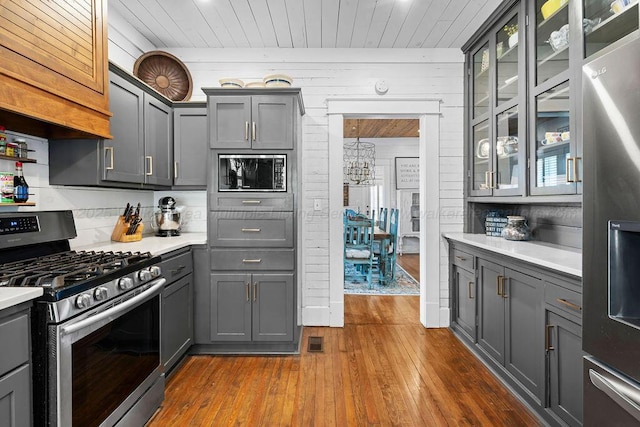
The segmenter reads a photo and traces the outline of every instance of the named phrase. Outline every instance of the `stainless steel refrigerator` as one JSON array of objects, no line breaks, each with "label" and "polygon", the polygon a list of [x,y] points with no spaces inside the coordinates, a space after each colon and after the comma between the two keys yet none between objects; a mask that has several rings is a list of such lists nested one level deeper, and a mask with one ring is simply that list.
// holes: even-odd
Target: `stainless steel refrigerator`
[{"label": "stainless steel refrigerator", "polygon": [[633,40],[583,66],[583,120],[584,129],[583,152],[584,181],[583,192],[583,349],[587,355],[584,360],[584,425],[589,426],[640,426],[640,40]]}]

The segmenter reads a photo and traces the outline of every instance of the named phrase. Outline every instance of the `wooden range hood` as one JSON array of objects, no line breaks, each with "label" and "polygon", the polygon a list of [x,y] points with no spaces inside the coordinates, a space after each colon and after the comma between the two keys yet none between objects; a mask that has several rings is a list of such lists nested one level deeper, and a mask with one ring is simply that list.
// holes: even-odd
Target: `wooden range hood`
[{"label": "wooden range hood", "polygon": [[8,129],[46,138],[80,138],[95,137],[110,138],[109,123],[108,75],[106,1],[100,0],[88,0],[80,2],[32,2],[6,1],[2,6],[7,12],[0,22],[0,123]]}]

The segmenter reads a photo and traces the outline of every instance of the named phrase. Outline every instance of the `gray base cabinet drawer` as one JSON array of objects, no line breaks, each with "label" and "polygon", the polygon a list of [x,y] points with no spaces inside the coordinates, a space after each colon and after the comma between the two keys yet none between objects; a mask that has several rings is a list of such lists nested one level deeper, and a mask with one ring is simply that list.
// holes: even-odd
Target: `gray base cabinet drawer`
[{"label": "gray base cabinet drawer", "polygon": [[191,273],[193,269],[193,263],[191,250],[177,256],[166,259],[163,254],[163,259],[160,264],[163,276],[166,278],[168,283],[174,281]]},{"label": "gray base cabinet drawer", "polygon": [[210,204],[212,210],[223,210],[228,209],[236,211],[241,210],[266,211],[293,211],[294,202],[292,193],[279,195],[273,193],[267,194],[230,194],[215,192],[210,193]]},{"label": "gray base cabinet drawer", "polygon": [[464,269],[468,271],[473,271],[475,266],[474,265],[474,256],[466,252],[460,250],[456,248],[454,248],[451,253],[452,253],[451,262],[455,265]]},{"label": "gray base cabinet drawer", "polygon": [[[26,364],[5,376],[0,378],[0,425],[7,427],[22,427],[31,425],[31,390],[30,365]],[[5,346],[6,349],[11,346]]]},{"label": "gray base cabinet drawer", "polygon": [[294,270],[294,249],[275,249],[271,250],[267,249],[211,249],[211,266],[212,270],[232,270],[255,271]]},{"label": "gray base cabinet drawer", "polygon": [[29,362],[30,355],[29,342],[30,333],[28,313],[23,313],[16,316],[3,319],[0,320],[0,342],[4,343],[0,360],[0,376],[6,373],[22,364]]},{"label": "gray base cabinet drawer", "polygon": [[293,247],[293,212],[228,212],[214,212],[210,214],[209,223],[209,239],[212,247]]},{"label": "gray base cabinet drawer", "polygon": [[545,303],[561,310],[580,317],[582,316],[582,296],[580,293],[552,284],[547,282],[545,285],[545,289],[544,293]]}]

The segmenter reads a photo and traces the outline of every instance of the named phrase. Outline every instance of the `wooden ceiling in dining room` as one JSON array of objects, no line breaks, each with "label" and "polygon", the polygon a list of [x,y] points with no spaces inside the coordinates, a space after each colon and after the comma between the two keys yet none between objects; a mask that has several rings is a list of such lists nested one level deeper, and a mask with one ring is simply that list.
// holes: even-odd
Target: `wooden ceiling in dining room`
[{"label": "wooden ceiling in dining room", "polygon": [[345,138],[392,138],[415,137],[419,136],[419,119],[344,119],[343,132]]}]

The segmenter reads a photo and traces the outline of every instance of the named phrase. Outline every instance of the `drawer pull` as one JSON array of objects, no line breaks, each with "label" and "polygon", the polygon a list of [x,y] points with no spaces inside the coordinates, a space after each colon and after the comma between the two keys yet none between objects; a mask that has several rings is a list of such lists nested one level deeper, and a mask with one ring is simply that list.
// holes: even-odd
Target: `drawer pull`
[{"label": "drawer pull", "polygon": [[243,259],[242,262],[245,263],[261,263],[261,259]]},{"label": "drawer pull", "polygon": [[242,228],[241,231],[244,232],[259,232],[262,230],[259,228]]},{"label": "drawer pull", "polygon": [[546,325],[545,328],[545,351],[548,352],[554,350],[554,348],[551,344],[551,329],[555,326],[553,325]]},{"label": "drawer pull", "polygon": [[556,301],[570,308],[575,310],[580,311],[582,310],[582,307],[578,305],[561,298],[557,298]]},{"label": "drawer pull", "polygon": [[462,262],[466,261],[467,259],[465,257],[459,256],[455,256],[456,259]]},{"label": "drawer pull", "polygon": [[468,283],[468,297],[469,299],[473,299],[474,298],[472,293],[472,289],[474,282],[470,281]]},{"label": "drawer pull", "polygon": [[178,268],[170,270],[171,274],[173,275],[179,273],[184,269],[187,267],[183,265],[182,265],[178,267]]},{"label": "drawer pull", "polygon": [[262,202],[259,200],[244,200],[243,199],[242,204],[259,204]]}]

